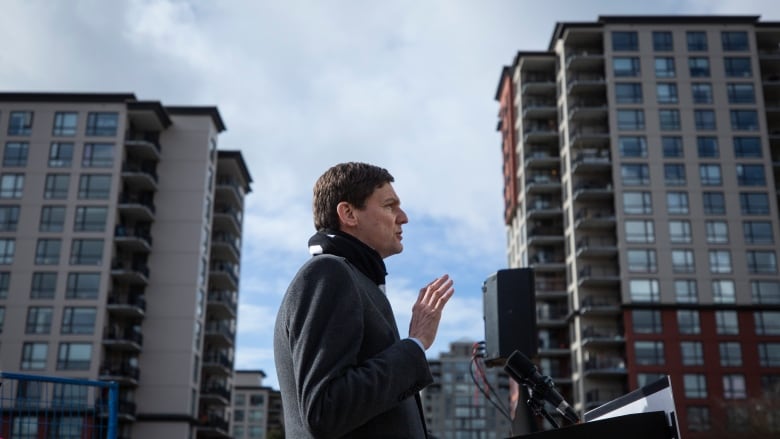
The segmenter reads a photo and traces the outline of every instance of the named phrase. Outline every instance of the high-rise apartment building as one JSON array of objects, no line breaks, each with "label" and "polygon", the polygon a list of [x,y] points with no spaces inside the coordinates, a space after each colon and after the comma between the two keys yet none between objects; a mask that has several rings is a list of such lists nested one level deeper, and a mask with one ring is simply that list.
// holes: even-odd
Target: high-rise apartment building
[{"label": "high-rise apartment building", "polygon": [[[108,380],[119,382],[119,438],[185,438],[229,437],[229,427],[244,198],[250,190],[251,177],[240,152],[217,150],[217,138],[226,128],[216,107],[163,106],[160,102],[137,100],[134,94],[0,93],[0,321],[0,359],[2,370],[41,375]],[[83,395],[71,388],[67,397],[80,399]],[[95,401],[75,401],[89,406]]]},{"label": "high-rise apartment building", "polygon": [[232,406],[233,410],[232,427],[232,439],[280,439],[284,436],[283,417],[280,392],[262,384],[262,380],[267,376],[262,370],[236,370],[234,376],[233,397]]},{"label": "high-rise apartment building", "polygon": [[670,374],[681,428],[685,437],[715,437],[724,434],[780,430],[777,402],[780,398],[780,276],[778,272],[780,156],[780,22],[761,22],[757,16],[604,16],[593,22],[557,23],[546,51],[519,52],[511,65],[503,69],[495,98],[500,104],[498,129],[502,136],[507,252],[510,267],[532,267],[535,273],[539,346],[538,362],[543,373],[552,377],[581,413],[647,383],[660,375]]},{"label": "high-rise apartment building", "polygon": [[484,368],[484,375],[472,362],[474,355],[474,342],[466,341],[451,342],[449,351],[440,353],[438,359],[428,359],[434,382],[422,390],[421,395],[427,427],[433,438],[488,439],[502,439],[511,436],[512,422],[484,396],[480,388],[489,394],[492,401],[509,412],[509,377],[499,368]]}]

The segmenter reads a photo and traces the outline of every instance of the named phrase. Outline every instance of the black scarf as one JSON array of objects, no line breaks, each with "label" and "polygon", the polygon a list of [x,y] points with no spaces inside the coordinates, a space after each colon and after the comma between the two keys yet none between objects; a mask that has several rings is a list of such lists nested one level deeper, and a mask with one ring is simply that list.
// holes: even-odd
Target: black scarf
[{"label": "black scarf", "polygon": [[382,258],[376,251],[358,239],[351,235],[343,232],[327,229],[318,232],[310,238],[308,243],[311,255],[326,254],[330,254],[346,258],[351,263],[357,267],[360,271],[379,286],[385,286],[386,268]]}]

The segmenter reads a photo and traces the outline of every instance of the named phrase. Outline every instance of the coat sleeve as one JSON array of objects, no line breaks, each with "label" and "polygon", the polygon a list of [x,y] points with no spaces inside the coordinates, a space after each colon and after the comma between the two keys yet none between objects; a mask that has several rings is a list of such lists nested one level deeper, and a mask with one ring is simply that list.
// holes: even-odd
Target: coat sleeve
[{"label": "coat sleeve", "polygon": [[374,417],[392,408],[433,381],[424,352],[412,340],[398,340],[398,333],[387,337],[385,345],[373,347],[371,355],[366,356],[364,340],[367,323],[363,311],[367,299],[356,281],[356,274],[343,260],[325,257],[315,257],[316,263],[312,263],[297,276],[289,290],[296,295],[293,301],[296,305],[287,310],[287,338],[291,349],[294,378],[300,416],[314,436],[339,437],[358,427]]}]

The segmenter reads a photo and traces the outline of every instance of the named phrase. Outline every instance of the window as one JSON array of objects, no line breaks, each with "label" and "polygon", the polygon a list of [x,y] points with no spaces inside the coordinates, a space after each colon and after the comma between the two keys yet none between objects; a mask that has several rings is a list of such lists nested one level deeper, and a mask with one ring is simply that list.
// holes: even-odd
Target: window
[{"label": "window", "polygon": [[9,290],[10,282],[10,272],[0,272],[0,299],[7,299]]},{"label": "window", "polygon": [[678,94],[677,87],[675,83],[660,83],[656,85],[656,90],[657,102],[663,104],[678,103]]},{"label": "window", "polygon": [[615,83],[616,103],[642,103],[643,99],[641,84],[639,83]]},{"label": "window", "polygon": [[86,136],[116,136],[118,125],[118,113],[112,112],[90,112],[87,117]]},{"label": "window", "polygon": [[718,280],[713,280],[712,283],[713,301],[716,303],[735,303],[736,299],[735,283],[731,280],[720,279]]},{"label": "window", "polygon": [[71,166],[72,161],[74,144],[65,142],[54,142],[50,144],[48,166],[54,168],[67,168]]},{"label": "window", "polygon": [[653,47],[655,51],[673,51],[673,44],[672,33],[668,31],[655,31],[652,33],[653,43]]},{"label": "window", "polygon": [[780,335],[780,311],[758,311],[754,313],[754,318],[757,335]]},{"label": "window", "polygon": [[52,307],[41,307],[33,306],[28,308],[25,333],[28,334],[50,334],[52,316]]},{"label": "window", "polygon": [[613,51],[638,51],[638,39],[637,32],[633,31],[612,31],[612,47]]},{"label": "window", "polygon": [[701,194],[702,196],[702,202],[704,205],[704,213],[708,215],[726,215],[726,200],[723,195],[723,192],[705,192]]},{"label": "window", "polygon": [[623,210],[625,214],[652,214],[652,201],[650,192],[623,192]]},{"label": "window", "polygon": [[672,268],[675,273],[690,273],[695,272],[694,255],[692,250],[684,249],[677,249],[671,251]]},{"label": "window", "polygon": [[716,130],[716,123],[715,112],[712,110],[694,110],[694,116],[695,126],[697,130]]},{"label": "window", "polygon": [[47,343],[34,342],[36,343],[24,343],[22,351],[21,370],[41,370],[46,369],[47,355],[48,347]]},{"label": "window", "polygon": [[697,432],[704,431],[709,431],[711,428],[710,414],[709,407],[705,406],[687,406],[686,409],[688,430]]},{"label": "window", "polygon": [[686,36],[688,51],[707,51],[708,49],[707,39],[706,32],[702,31],[686,31]]},{"label": "window", "polygon": [[774,281],[751,281],[751,294],[753,303],[762,304],[780,304],[780,282]]},{"label": "window", "polygon": [[694,310],[677,310],[677,318],[679,333],[685,335],[696,334],[700,334],[701,331],[698,311]]},{"label": "window", "polygon": [[617,122],[619,130],[642,130],[645,126],[643,110],[639,109],[619,109],[617,112]]},{"label": "window", "polygon": [[668,186],[678,186],[686,184],[685,168],[683,164],[664,164],[664,172],[665,184]]},{"label": "window", "polygon": [[111,180],[111,175],[95,174],[86,174],[80,176],[79,185],[79,199],[108,199],[110,194]]},{"label": "window", "polygon": [[649,249],[631,249],[627,251],[628,269],[630,272],[653,273],[657,271],[656,255],[655,250]]},{"label": "window", "polygon": [[728,77],[752,77],[752,70],[750,58],[746,57],[724,57],[725,75]]},{"label": "window", "polygon": [[654,229],[652,220],[630,220],[625,222],[626,240],[627,242],[642,243],[649,243],[654,242]]},{"label": "window", "polygon": [[691,225],[689,221],[685,220],[670,220],[669,223],[669,231],[670,241],[673,243],[688,243],[692,242],[692,236]]},{"label": "window", "polygon": [[3,326],[4,326],[5,314],[5,308],[4,306],[0,306],[0,334],[2,334]]},{"label": "window", "polygon": [[761,141],[759,137],[734,137],[734,153],[736,157],[740,157],[761,158],[763,154],[762,153]]},{"label": "window", "polygon": [[69,174],[47,174],[45,182],[44,197],[46,199],[67,199],[68,195],[70,179]]},{"label": "window", "polygon": [[16,231],[19,219],[19,215],[20,207],[18,206],[0,205],[0,231]]},{"label": "window", "polygon": [[736,131],[758,131],[759,127],[758,114],[756,110],[730,110],[731,128]]},{"label": "window", "polygon": [[746,392],[746,388],[744,375],[740,374],[728,374],[723,376],[724,399],[744,399],[747,397]]},{"label": "window", "polygon": [[693,101],[696,104],[711,104],[713,101],[713,96],[712,87],[710,83],[692,83],[691,86]]},{"label": "window", "polygon": [[70,263],[76,265],[98,265],[102,262],[103,244],[103,239],[74,239],[72,243],[70,258]]},{"label": "window", "polygon": [[705,224],[705,228],[706,232],[707,242],[711,244],[725,244],[729,242],[728,229],[727,223],[724,221],[716,221],[708,220]]},{"label": "window", "polygon": [[736,164],[737,177],[737,181],[740,186],[765,186],[766,184],[765,169],[763,164]]},{"label": "window", "polygon": [[82,167],[112,167],[114,159],[114,144],[110,143],[86,143],[84,146],[84,151],[82,161]]},{"label": "window", "polygon": [[659,112],[659,122],[661,131],[676,130],[681,130],[680,115],[679,110],[675,109],[660,109]]},{"label": "window", "polygon": [[[658,78],[671,78],[675,77],[675,69],[674,58],[670,57],[656,57],[654,62],[655,76]],[[638,70],[636,75],[633,76],[638,76]]]},{"label": "window", "polygon": [[633,279],[629,281],[630,298],[634,302],[659,302],[660,298],[660,293],[658,281],[654,279]]},{"label": "window", "polygon": [[661,139],[663,154],[664,158],[670,158],[683,157],[683,146],[681,137],[677,136],[663,136]]},{"label": "window", "polygon": [[66,293],[66,298],[71,299],[95,299],[98,297],[100,285],[100,273],[73,272],[68,274]]},{"label": "window", "polygon": [[720,335],[739,335],[738,319],[737,312],[732,310],[715,311],[716,323],[716,333]]},{"label": "window", "polygon": [[780,366],[780,343],[758,343],[759,358],[759,362],[760,366],[765,367],[776,367]]},{"label": "window", "polygon": [[77,130],[78,114],[75,112],[56,112],[55,114],[52,135],[55,136],[75,136]]},{"label": "window", "polygon": [[650,181],[649,168],[647,164],[625,164],[621,166],[622,183],[627,186],[636,185],[648,185]]},{"label": "window", "polygon": [[764,215],[769,214],[769,203],[767,193],[740,192],[740,201],[741,213],[747,215]]},{"label": "window", "polygon": [[640,62],[638,57],[615,57],[613,60],[613,71],[615,77],[636,77],[640,75]]},{"label": "window", "polygon": [[713,136],[698,136],[697,139],[697,150],[699,158],[715,158],[719,157],[719,150],[718,145],[717,138]]},{"label": "window", "polygon": [[33,272],[32,279],[30,297],[33,299],[52,299],[55,297],[57,278],[57,272]]},{"label": "window", "polygon": [[42,206],[39,228],[40,232],[62,232],[64,228],[65,214],[66,206]]},{"label": "window", "polygon": [[714,164],[704,164],[699,166],[700,174],[700,181],[703,186],[718,186],[722,185],[722,179],[720,165]]},{"label": "window", "polygon": [[9,124],[7,134],[17,136],[28,136],[31,134],[33,119],[33,111],[11,111],[9,118]]},{"label": "window", "polygon": [[[56,422],[52,422],[49,432],[54,437],[61,439],[78,439],[82,438],[82,431],[84,427],[84,419],[80,416],[61,416],[56,419]],[[71,403],[69,403],[64,406],[71,407],[75,405]]]},{"label": "window", "polygon": [[748,272],[752,274],[773,274],[777,272],[777,263],[775,251],[763,250],[750,250],[746,252],[748,268]]},{"label": "window", "polygon": [[710,77],[710,72],[709,59],[706,57],[691,57],[688,62],[689,66],[689,73],[691,77]]},{"label": "window", "polygon": [[755,93],[753,83],[729,83],[727,86],[727,91],[728,99],[730,104],[751,104],[755,103]]},{"label": "window", "polygon": [[705,375],[701,374],[684,374],[683,378],[684,384],[684,394],[686,398],[706,398],[707,396],[706,382]]},{"label": "window", "polygon": [[42,265],[56,265],[59,263],[59,259],[61,244],[61,239],[38,239],[35,257],[35,264]]},{"label": "window", "polygon": [[730,273],[732,270],[730,252],[729,250],[709,250],[709,257],[710,273]]},{"label": "window", "polygon": [[18,199],[22,197],[24,182],[24,174],[3,174],[0,178],[0,198],[5,199]]},{"label": "window", "polygon": [[90,343],[60,343],[58,352],[57,369],[60,370],[89,370],[92,347]]},{"label": "window", "polygon": [[774,244],[772,225],[771,222],[765,221],[743,221],[743,233],[744,239],[747,244]]},{"label": "window", "polygon": [[96,308],[92,307],[64,307],[61,331],[62,334],[91,334],[94,332],[94,328],[96,316]]},{"label": "window", "polygon": [[15,240],[11,238],[0,238],[0,264],[12,264],[13,262],[15,250]]},{"label": "window", "polygon": [[106,223],[108,211],[107,207],[103,206],[79,206],[76,210],[74,224],[74,231],[104,231]]},{"label": "window", "polygon": [[676,299],[678,303],[698,303],[696,280],[690,279],[685,280],[675,280],[674,284]]},{"label": "window", "polygon": [[748,51],[748,39],[747,32],[741,31],[722,31],[721,34],[722,47],[723,51]]},{"label": "window", "polygon": [[27,164],[29,144],[26,142],[7,142],[3,154],[3,167],[23,167]]},{"label": "window", "polygon": [[702,343],[695,341],[681,341],[680,344],[682,365],[687,366],[700,366],[704,364]]},{"label": "window", "polygon": [[249,405],[254,407],[263,406],[264,404],[264,397],[263,395],[253,394],[254,395],[250,395]]},{"label": "window", "polygon": [[619,139],[619,148],[621,157],[647,157],[647,146],[645,136],[621,136]]},{"label": "window", "polygon": [[647,334],[662,333],[663,331],[661,316],[660,311],[656,310],[633,310],[632,313],[633,331],[637,333]]},{"label": "window", "polygon": [[664,365],[664,345],[662,341],[635,341],[634,346],[636,361],[636,365]]},{"label": "window", "polygon": [[689,212],[688,195],[686,192],[667,192],[667,212],[670,214],[686,214]]}]

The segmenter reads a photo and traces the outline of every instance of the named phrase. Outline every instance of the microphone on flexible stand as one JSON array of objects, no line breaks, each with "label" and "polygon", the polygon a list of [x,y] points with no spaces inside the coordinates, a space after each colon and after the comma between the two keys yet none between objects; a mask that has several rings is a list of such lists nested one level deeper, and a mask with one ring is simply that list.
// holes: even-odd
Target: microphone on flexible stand
[{"label": "microphone on flexible stand", "polygon": [[548,376],[544,376],[539,373],[535,365],[523,354],[516,349],[508,358],[504,367],[505,371],[514,379],[519,383],[526,385],[532,392],[532,398],[537,398],[541,400],[549,402],[563,417],[573,423],[579,423],[579,418],[576,413],[560,394],[556,391],[552,379]]}]

